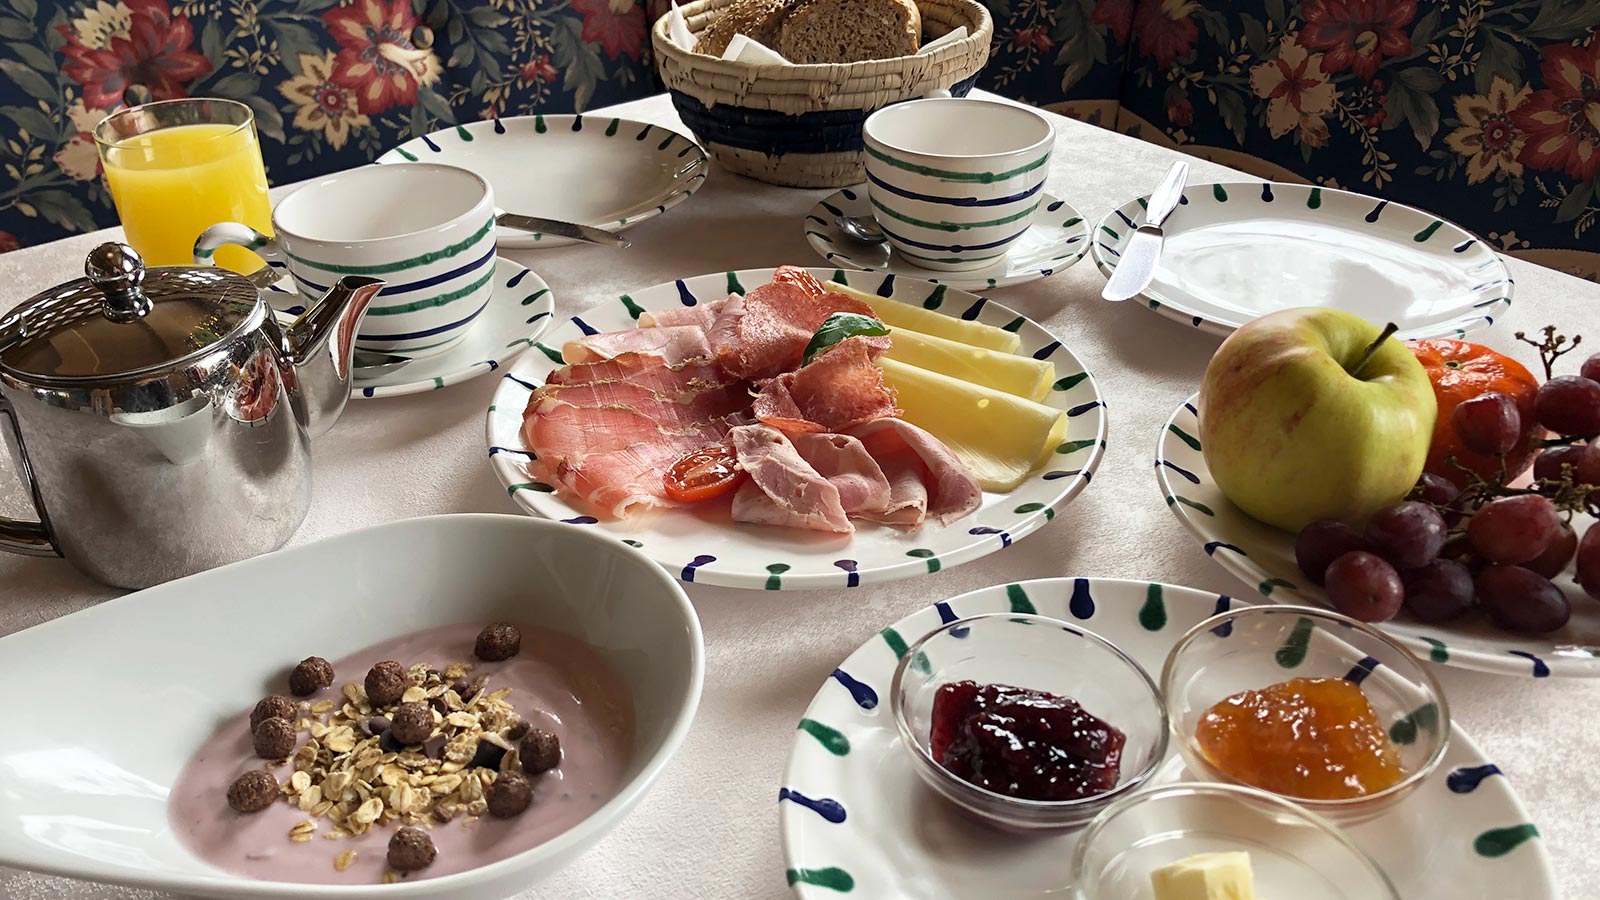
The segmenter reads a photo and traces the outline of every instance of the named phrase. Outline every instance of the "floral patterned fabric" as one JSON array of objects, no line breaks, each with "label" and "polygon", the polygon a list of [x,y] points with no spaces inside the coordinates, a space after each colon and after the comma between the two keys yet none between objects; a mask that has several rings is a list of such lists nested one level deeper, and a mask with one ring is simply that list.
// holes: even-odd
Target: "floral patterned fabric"
[{"label": "floral patterned fabric", "polygon": [[0,252],[117,223],[90,131],[103,116],[131,96],[160,100],[194,96],[226,97],[248,103],[255,113],[269,181],[290,182],[368,162],[395,144],[457,121],[540,112],[570,112],[645,96],[658,90],[649,50],[644,0],[58,0],[7,0],[0,4],[0,248]]},{"label": "floral patterned fabric", "polygon": [[997,18],[996,53],[979,85],[1262,176],[1345,188],[1428,209],[1476,232],[1507,253],[1600,281],[1600,0],[1240,0],[1224,4],[1181,0],[1037,0],[988,0]]}]

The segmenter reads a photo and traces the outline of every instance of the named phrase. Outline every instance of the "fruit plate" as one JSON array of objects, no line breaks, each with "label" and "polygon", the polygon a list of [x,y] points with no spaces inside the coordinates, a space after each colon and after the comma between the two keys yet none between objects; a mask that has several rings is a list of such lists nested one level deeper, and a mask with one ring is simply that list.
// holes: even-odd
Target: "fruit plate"
[{"label": "fruit plate", "polygon": [[[1187,185],[1179,206],[1164,223],[1165,242],[1154,278],[1141,296],[1158,314],[1222,336],[1259,316],[1290,307],[1321,306],[1341,308],[1376,323],[1395,321],[1402,339],[1463,336],[1492,324],[1511,303],[1514,283],[1495,251],[1455,224],[1404,205],[1331,188],[1270,182]],[[1101,272],[1110,277],[1134,229],[1141,223],[1148,197],[1139,197],[1108,213],[1097,225],[1092,252]]]},{"label": "fruit plate", "polygon": [[[1178,408],[1161,432],[1156,452],[1157,477],[1168,506],[1199,540],[1209,557],[1252,588],[1252,594],[1276,602],[1331,606],[1324,591],[1304,577],[1295,560],[1293,535],[1248,517],[1224,496],[1211,476],[1200,448],[1197,394]],[[1500,674],[1537,677],[1600,677],[1600,605],[1576,586],[1569,571],[1556,580],[1573,605],[1572,619],[1562,630],[1544,635],[1518,635],[1498,630],[1475,610],[1452,622],[1428,625],[1405,614],[1378,626],[1421,656],[1443,664]],[[1580,535],[1589,522],[1573,520]]]},{"label": "fruit plate", "polygon": [[[836,668],[801,718],[779,793],[779,821],[788,880],[801,900],[835,900],[842,890],[875,900],[999,900],[1070,896],[1071,872],[1065,871],[1077,834],[1020,839],[969,821],[922,784],[901,744],[888,702],[892,676],[901,654],[925,635],[953,620],[988,613],[1027,612],[1081,625],[1117,645],[1150,673],[1158,674],[1171,645],[1192,626],[1233,604],[1231,598],[1184,587],[1114,579],[1058,578],[987,587],[913,613],[873,637]],[[1547,854],[1514,791],[1460,727],[1453,726],[1452,742],[1441,765],[1412,796],[1383,816],[1347,829],[1347,834],[1383,867],[1404,897],[1449,897],[1453,900],[1552,900],[1557,896]],[[1147,786],[1191,779],[1174,753]],[[1113,712],[1096,712],[1115,724]]]},{"label": "fruit plate", "polygon": [[534,479],[528,468],[529,453],[522,435],[522,416],[530,395],[561,362],[560,346],[586,334],[632,328],[641,313],[713,300],[769,282],[773,268],[709,274],[653,286],[592,307],[553,328],[507,371],[488,411],[486,429],[490,464],[516,503],[526,512],[600,530],[638,548],[685,581],[752,589],[779,590],[852,587],[935,572],[999,551],[1051,521],[1088,483],[1106,447],[1107,423],[1104,404],[1094,380],[1071,351],[1036,323],[998,303],[942,285],[888,275],[825,269],[809,270],[819,279],[836,281],[886,297],[1013,331],[1021,340],[1019,352],[1055,363],[1057,380],[1044,403],[1068,413],[1067,437],[1045,465],[1009,494],[986,492],[979,510],[945,527],[930,522],[915,532],[864,522],[849,536],[733,522],[726,504],[654,511],[617,521],[598,521],[587,504]]},{"label": "fruit plate", "polygon": [[[575,222],[617,232],[672,209],[698,191],[708,173],[707,154],[690,138],[660,126],[605,116],[539,115],[490,119],[452,127],[412,139],[380,156],[378,163],[437,162],[473,170],[491,184],[497,207],[511,213]],[[574,243],[572,239],[500,226],[495,237],[500,249],[530,249]]]}]

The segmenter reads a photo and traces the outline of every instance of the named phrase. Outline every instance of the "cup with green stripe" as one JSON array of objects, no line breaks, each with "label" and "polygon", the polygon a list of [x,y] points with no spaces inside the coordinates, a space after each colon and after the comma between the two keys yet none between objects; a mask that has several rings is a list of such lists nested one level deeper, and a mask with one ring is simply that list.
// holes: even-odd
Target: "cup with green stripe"
[{"label": "cup with green stripe", "polygon": [[309,181],[278,203],[272,214],[273,235],[266,235],[238,222],[224,222],[207,229],[195,244],[195,263],[210,264],[218,247],[238,244],[254,251],[275,268],[286,269],[303,295],[316,298],[343,275],[367,275],[387,282],[361,322],[355,345],[362,350],[418,357],[444,352],[460,340],[491,301],[496,249],[493,194],[487,182],[475,173],[453,166],[421,163],[365,166]]},{"label": "cup with green stripe", "polygon": [[1043,195],[1054,138],[1053,126],[1040,114],[1027,108],[1000,102],[960,98],[934,98],[890,105],[872,114],[864,124],[868,196],[875,219],[897,255],[910,264],[939,271],[965,271],[995,265],[1029,227]]}]

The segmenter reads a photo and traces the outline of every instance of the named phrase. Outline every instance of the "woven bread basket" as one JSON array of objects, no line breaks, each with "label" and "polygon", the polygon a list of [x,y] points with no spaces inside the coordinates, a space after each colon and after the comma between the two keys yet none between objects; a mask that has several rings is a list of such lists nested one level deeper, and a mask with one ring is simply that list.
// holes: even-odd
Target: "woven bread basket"
[{"label": "woven bread basket", "polygon": [[[668,39],[666,15],[657,20],[651,32],[659,68],[679,115],[718,162],[728,170],[770,183],[801,187],[842,187],[865,181],[862,127],[867,116],[878,108],[947,88],[955,97],[967,95],[988,57],[994,28],[988,9],[973,0],[917,0],[928,41],[966,25],[968,36],[926,54],[842,64],[779,65],[736,62],[687,51]],[[691,32],[700,35],[732,0],[694,0],[681,8]]]}]

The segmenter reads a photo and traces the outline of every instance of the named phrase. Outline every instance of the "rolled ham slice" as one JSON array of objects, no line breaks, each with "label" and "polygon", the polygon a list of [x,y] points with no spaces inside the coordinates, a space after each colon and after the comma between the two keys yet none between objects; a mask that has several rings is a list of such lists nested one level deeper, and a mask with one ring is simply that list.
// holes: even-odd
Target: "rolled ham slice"
[{"label": "rolled ham slice", "polygon": [[738,461],[751,478],[735,492],[732,507],[733,521],[793,527],[843,534],[854,533],[837,486],[818,473],[801,455],[783,432],[766,425],[757,424],[733,428],[728,434]]},{"label": "rolled ham slice", "polygon": [[838,489],[842,507],[849,516],[869,516],[886,514],[891,500],[891,486],[883,471],[858,438],[840,434],[796,434],[788,436],[801,458]]},{"label": "rolled ham slice", "polygon": [[982,503],[982,491],[971,472],[950,449],[928,432],[900,419],[880,419],[850,428],[848,435],[858,438],[880,467],[889,483],[891,496],[887,511],[875,520],[902,525],[919,524],[924,515],[947,525],[975,511]]}]

